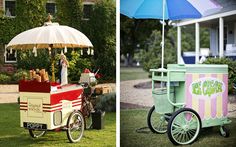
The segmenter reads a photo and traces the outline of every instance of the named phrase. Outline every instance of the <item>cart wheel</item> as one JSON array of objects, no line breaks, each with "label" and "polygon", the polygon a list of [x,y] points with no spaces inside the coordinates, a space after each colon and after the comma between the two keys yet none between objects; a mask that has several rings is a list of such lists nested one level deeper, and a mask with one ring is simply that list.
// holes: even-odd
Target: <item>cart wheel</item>
[{"label": "cart wheel", "polygon": [[29,132],[30,136],[34,138],[38,138],[44,136],[46,133],[46,131],[37,130],[29,129]]},{"label": "cart wheel", "polygon": [[190,144],[194,142],[198,136],[200,132],[201,126],[201,120],[198,114],[193,109],[187,108],[182,108],[175,112],[171,117],[168,123],[168,136],[170,140],[173,144],[178,145],[178,144],[183,145]]},{"label": "cart wheel", "polygon": [[73,142],[77,142],[82,138],[84,131],[85,124],[84,123],[84,119],[81,113],[82,112],[77,111],[76,112],[72,112],[69,117],[67,123],[67,138],[68,138],[70,142],[75,143]]},{"label": "cart wheel", "polygon": [[221,136],[225,137],[229,137],[229,128],[228,130],[225,126],[221,126],[220,128],[220,132]]},{"label": "cart wheel", "polygon": [[155,110],[155,106],[153,106],[149,111],[147,119],[147,122],[148,126],[153,133],[158,133],[162,134],[167,132],[167,125],[168,123],[165,118],[164,115],[159,114],[154,111]]}]

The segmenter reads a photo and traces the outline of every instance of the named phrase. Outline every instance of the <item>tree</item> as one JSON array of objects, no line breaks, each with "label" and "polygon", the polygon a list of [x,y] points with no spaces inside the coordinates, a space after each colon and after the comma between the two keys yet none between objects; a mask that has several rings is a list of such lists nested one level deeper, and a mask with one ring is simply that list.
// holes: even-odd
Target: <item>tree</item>
[{"label": "tree", "polygon": [[100,0],[102,1],[97,1],[93,7],[93,12],[91,16],[89,21],[86,22],[87,24],[85,29],[94,46],[94,68],[99,69],[104,78],[109,80],[113,79],[114,81],[115,77],[115,41],[116,15],[116,11],[115,2],[111,0]]},{"label": "tree", "polygon": [[17,29],[17,34],[23,31],[36,27],[42,26],[46,19],[46,7],[45,9],[46,1],[48,0],[32,0],[34,1],[26,0],[16,0],[16,15],[15,22]]},{"label": "tree", "polygon": [[57,12],[56,17],[57,21],[61,24],[70,26],[79,30],[81,29],[82,20],[83,14],[83,9],[82,0],[57,0]]},{"label": "tree", "polygon": [[[160,68],[161,66],[161,46],[160,44],[162,40],[162,35],[160,31],[154,30],[150,36],[147,40],[147,44],[146,48],[139,53],[139,57],[143,66],[144,70],[148,71],[152,68]],[[171,63],[176,63],[176,44],[171,43],[172,41],[171,40],[173,37],[175,33],[174,30],[171,29],[168,34],[166,34],[167,36],[165,40],[164,59],[164,65]]]},{"label": "tree", "polygon": [[[132,59],[134,55],[136,49],[138,44],[139,48],[144,48],[145,45],[146,47],[146,41],[147,39],[154,29],[161,29],[161,24],[160,26],[159,20],[143,19],[131,19],[123,15],[119,15],[121,16],[120,21],[120,39],[121,45],[120,43],[121,50],[121,54],[125,55],[126,57],[128,61],[128,65],[131,65],[132,67]],[[128,53],[129,55],[130,56],[126,56]]]}]

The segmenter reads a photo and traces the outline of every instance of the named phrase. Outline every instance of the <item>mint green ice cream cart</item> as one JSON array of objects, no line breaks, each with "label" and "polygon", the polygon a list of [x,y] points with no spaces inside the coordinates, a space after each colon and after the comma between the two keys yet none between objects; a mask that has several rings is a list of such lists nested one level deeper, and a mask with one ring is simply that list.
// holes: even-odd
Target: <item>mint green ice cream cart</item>
[{"label": "mint green ice cream cart", "polygon": [[[227,117],[228,111],[228,65],[189,64],[184,65],[178,64],[168,64],[166,69],[151,69],[152,75],[152,94],[154,102],[154,106],[150,110],[148,114],[147,121],[148,125],[152,132],[159,133],[168,133],[169,140],[174,144],[189,144],[195,141],[199,134],[201,128],[213,127],[214,126],[219,126],[221,135],[225,137],[229,137],[229,132],[225,125],[231,122]],[[156,88],[157,82],[161,82],[161,86],[157,87]]]}]

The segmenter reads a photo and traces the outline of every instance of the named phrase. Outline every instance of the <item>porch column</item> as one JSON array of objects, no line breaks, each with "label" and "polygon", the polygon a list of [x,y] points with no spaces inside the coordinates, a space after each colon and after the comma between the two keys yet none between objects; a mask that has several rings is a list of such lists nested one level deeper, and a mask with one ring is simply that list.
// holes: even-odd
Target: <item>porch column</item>
[{"label": "porch column", "polygon": [[195,23],[195,64],[198,64],[199,62],[199,54],[200,50],[199,52],[200,48],[200,38],[199,27],[199,23],[197,23],[199,22]]},{"label": "porch column", "polygon": [[224,55],[224,21],[222,17],[220,18],[219,19],[219,56],[221,59]]},{"label": "porch column", "polygon": [[177,63],[180,64],[181,62],[181,28],[179,25],[177,28]]}]

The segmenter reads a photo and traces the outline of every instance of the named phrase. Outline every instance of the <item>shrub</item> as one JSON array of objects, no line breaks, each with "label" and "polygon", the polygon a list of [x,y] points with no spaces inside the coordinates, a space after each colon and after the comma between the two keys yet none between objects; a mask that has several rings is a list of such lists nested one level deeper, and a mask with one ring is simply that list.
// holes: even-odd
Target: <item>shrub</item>
[{"label": "shrub", "polygon": [[27,79],[29,78],[29,71],[28,70],[18,69],[12,76],[12,80],[17,82],[23,78],[24,76],[26,80]]},{"label": "shrub", "polygon": [[236,61],[231,60],[233,59],[227,58],[209,58],[203,63],[206,64],[227,64],[228,66],[228,80],[229,78],[228,85],[228,91],[231,95],[233,92],[233,86],[232,86],[235,81],[236,83]]},{"label": "shrub", "polygon": [[116,110],[116,97],[115,93],[108,93],[110,94],[101,95],[98,99],[99,102],[96,104],[95,109],[99,109],[103,111],[115,112]]},{"label": "shrub", "polygon": [[7,83],[11,81],[11,77],[5,74],[0,74],[0,83]]}]

